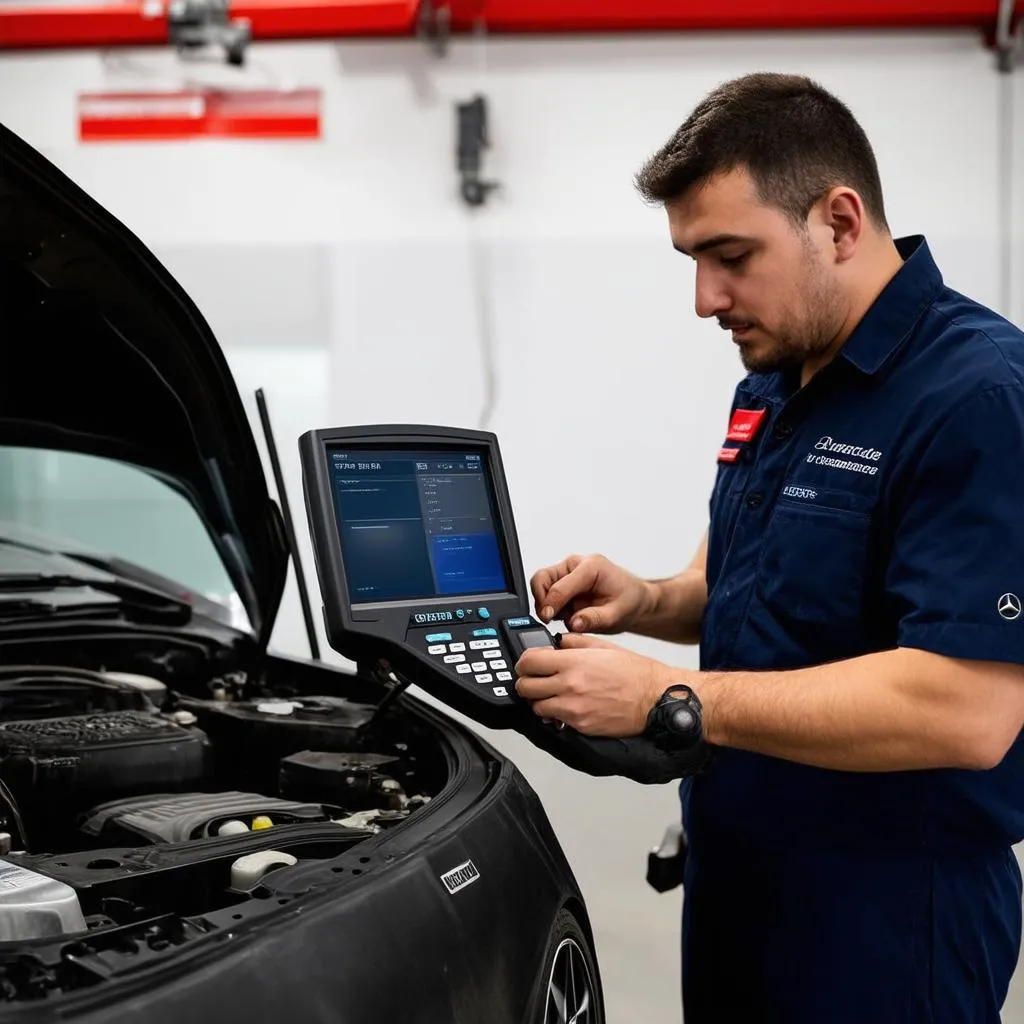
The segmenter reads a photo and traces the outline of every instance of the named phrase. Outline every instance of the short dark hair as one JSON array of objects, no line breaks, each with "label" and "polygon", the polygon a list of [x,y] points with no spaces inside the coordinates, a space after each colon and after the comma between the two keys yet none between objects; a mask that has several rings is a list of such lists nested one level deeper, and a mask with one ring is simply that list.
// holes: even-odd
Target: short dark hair
[{"label": "short dark hair", "polygon": [[716,174],[744,167],[751,176],[761,200],[779,208],[801,226],[816,201],[838,184],[856,189],[872,221],[888,232],[881,184],[875,157],[866,134],[847,106],[817,83],[804,76],[760,72],[727,81],[704,98],[666,144],[648,160],[636,176],[636,188],[647,201],[663,204],[681,197],[693,186],[699,186]]}]

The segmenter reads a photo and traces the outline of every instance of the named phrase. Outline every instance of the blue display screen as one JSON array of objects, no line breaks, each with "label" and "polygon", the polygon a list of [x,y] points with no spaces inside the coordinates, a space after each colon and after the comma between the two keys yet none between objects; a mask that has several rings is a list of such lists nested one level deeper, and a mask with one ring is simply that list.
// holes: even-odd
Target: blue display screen
[{"label": "blue display screen", "polygon": [[462,596],[509,591],[504,559],[495,526],[493,494],[484,453],[463,451],[422,451],[354,449],[337,447],[327,453],[349,595],[352,604]]}]

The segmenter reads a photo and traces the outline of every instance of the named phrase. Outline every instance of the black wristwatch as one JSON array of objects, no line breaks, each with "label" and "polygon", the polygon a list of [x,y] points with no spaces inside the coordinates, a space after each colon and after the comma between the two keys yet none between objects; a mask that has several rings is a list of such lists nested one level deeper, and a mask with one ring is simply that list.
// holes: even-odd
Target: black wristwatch
[{"label": "black wristwatch", "polygon": [[661,749],[668,752],[682,752],[696,747],[703,739],[702,704],[690,687],[684,684],[673,684],[666,689],[649,713],[644,734]]}]

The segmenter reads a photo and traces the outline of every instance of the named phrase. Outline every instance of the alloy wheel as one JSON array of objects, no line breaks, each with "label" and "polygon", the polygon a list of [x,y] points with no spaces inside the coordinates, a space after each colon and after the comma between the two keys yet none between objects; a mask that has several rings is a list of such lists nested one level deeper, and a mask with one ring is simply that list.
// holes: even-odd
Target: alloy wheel
[{"label": "alloy wheel", "polygon": [[573,938],[565,938],[559,945],[555,953],[548,985],[544,1024],[595,1024],[595,1000],[591,975],[581,948]]}]

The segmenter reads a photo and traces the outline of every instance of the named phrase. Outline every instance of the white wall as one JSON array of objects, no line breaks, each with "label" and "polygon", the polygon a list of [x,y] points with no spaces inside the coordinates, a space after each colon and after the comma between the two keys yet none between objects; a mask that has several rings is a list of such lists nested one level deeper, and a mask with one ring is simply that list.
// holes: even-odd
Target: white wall
[{"label": "white wall", "polygon": [[[949,282],[998,308],[1001,232],[1008,213],[998,199],[999,80],[976,35],[965,32],[922,35],[818,34],[526,40],[460,41],[442,61],[414,42],[256,46],[250,69],[181,67],[169,53],[144,51],[106,61],[97,54],[5,56],[0,64],[0,119],[32,141],[139,233],[192,290],[222,339],[244,391],[266,387],[296,511],[302,511],[294,437],[308,426],[390,420],[480,424],[484,367],[474,274],[483,273],[491,319],[499,388],[487,425],[501,437],[528,573],[572,550],[601,550],[643,574],[668,574],[688,558],[701,532],[726,405],[741,368],[725,335],[693,314],[692,269],[668,244],[662,214],[644,207],[632,192],[631,175],[705,91],[734,74],[761,68],[809,72],[849,101],[876,145],[896,233],[925,232]],[[612,1020],[670,1020],[677,1014],[678,894],[659,898],[642,884],[646,850],[677,810],[673,786],[651,789],[575,776],[513,736],[489,737],[516,758],[541,793],[583,885],[595,919]],[[73,116],[76,89],[178,85],[190,80],[317,85],[325,89],[325,137],[321,142],[78,145]],[[479,87],[490,97],[495,147],[485,169],[505,186],[488,208],[470,217],[456,199],[452,105]],[[1024,323],[1024,129],[1015,138],[1016,263],[1013,317]],[[306,650],[293,584],[274,643],[297,654]],[[695,652],[630,640],[638,648],[693,665]],[[1024,76],[1013,81],[1017,127],[1024,116]],[[642,972],[627,967],[642,948]]]},{"label": "white wall", "polygon": [[1011,291],[1011,305],[1007,314],[1015,323],[1024,324],[1024,71],[1018,69],[1010,82],[1002,84],[1009,94],[1009,117],[1013,126],[1009,147],[1012,157],[1010,162],[1011,200],[1010,222],[1012,226],[1011,255],[1007,277]]}]

